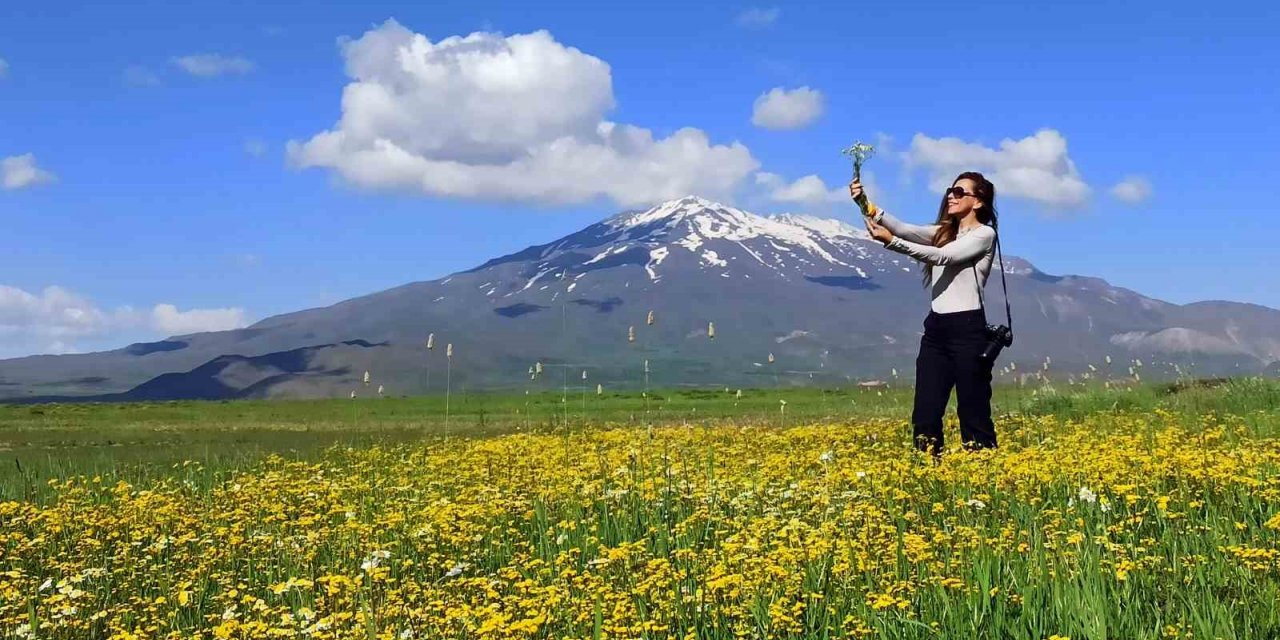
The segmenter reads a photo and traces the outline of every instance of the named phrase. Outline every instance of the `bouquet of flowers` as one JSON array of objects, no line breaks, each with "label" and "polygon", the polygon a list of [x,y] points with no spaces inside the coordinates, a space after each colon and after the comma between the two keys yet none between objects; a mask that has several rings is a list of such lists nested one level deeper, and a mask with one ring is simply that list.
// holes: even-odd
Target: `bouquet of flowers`
[{"label": "bouquet of flowers", "polygon": [[[873,155],[875,150],[873,146],[856,140],[855,143],[849,147],[842,150],[842,154],[850,158],[853,165],[853,180],[860,181],[860,172],[862,164]],[[857,198],[857,203],[865,215],[868,211],[868,202],[865,194]]]}]

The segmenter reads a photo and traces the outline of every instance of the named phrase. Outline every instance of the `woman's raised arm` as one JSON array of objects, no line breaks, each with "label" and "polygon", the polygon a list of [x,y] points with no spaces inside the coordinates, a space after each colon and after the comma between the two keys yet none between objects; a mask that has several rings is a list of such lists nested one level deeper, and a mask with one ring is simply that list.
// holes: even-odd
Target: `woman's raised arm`
[{"label": "woman's raised arm", "polygon": [[882,225],[895,235],[923,244],[932,244],[934,235],[937,230],[937,225],[916,225],[903,222],[894,217],[873,204],[867,199],[860,181],[856,179],[849,184],[851,198],[860,205],[864,212],[871,210],[875,211],[874,215],[868,216],[872,222]]},{"label": "woman's raised arm", "polygon": [[896,236],[917,243],[931,245],[938,226],[934,225],[917,225],[904,222],[880,209],[872,219],[876,223],[882,225]]},{"label": "woman's raised arm", "polygon": [[976,229],[941,247],[936,247],[931,244],[922,244],[906,241],[895,233],[895,237],[885,246],[891,250],[908,255],[918,260],[935,265],[960,264],[977,259],[989,251],[994,244],[996,232],[989,226],[983,224],[982,228]]}]

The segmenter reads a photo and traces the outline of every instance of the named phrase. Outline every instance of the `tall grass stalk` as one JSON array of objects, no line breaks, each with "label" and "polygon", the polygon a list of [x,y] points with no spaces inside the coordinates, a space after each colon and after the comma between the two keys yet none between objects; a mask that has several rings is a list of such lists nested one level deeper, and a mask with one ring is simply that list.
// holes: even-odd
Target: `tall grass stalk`
[{"label": "tall grass stalk", "polygon": [[444,430],[446,441],[450,434],[449,428],[450,416],[451,382],[451,369],[453,354],[453,347],[452,343],[447,343],[446,348],[446,358],[447,380],[446,391]]}]

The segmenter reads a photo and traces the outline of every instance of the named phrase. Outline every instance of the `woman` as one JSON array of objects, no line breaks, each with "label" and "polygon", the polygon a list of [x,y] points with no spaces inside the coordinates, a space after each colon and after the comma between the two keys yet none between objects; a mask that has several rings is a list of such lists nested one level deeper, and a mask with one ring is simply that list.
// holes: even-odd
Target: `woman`
[{"label": "woman", "polygon": [[[931,310],[923,322],[924,330],[916,363],[916,382],[912,417],[913,435],[917,448],[940,456],[943,442],[943,417],[953,386],[956,390],[962,444],[969,449],[996,447],[996,436],[991,415],[991,363],[979,357],[986,343],[986,320],[981,295],[993,262],[997,220],[995,186],[980,173],[968,172],[960,174],[943,196],[937,218],[933,225],[914,225],[900,221],[867,201],[866,222],[870,235],[889,249],[921,260],[925,286],[931,286]],[[865,196],[860,182],[850,183],[850,194],[856,201]]]}]

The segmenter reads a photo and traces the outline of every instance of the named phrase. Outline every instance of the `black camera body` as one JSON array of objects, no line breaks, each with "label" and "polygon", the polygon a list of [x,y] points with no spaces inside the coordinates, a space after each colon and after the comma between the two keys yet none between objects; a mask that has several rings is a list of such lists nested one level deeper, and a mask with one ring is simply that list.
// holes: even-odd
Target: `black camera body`
[{"label": "black camera body", "polygon": [[981,359],[988,362],[994,362],[1003,348],[1011,346],[1013,338],[1011,328],[1004,325],[993,325],[987,324],[985,330],[987,342],[980,356]]}]

